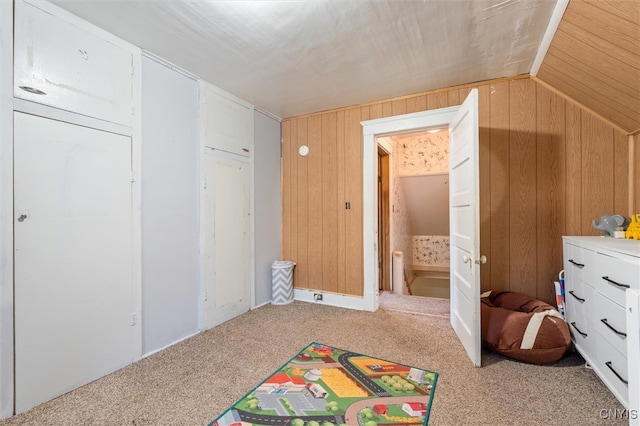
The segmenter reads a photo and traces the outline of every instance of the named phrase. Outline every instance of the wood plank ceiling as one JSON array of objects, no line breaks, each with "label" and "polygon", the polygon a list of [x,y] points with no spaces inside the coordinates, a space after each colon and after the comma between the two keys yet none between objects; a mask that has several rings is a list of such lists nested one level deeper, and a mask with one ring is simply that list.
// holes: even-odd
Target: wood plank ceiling
[{"label": "wood plank ceiling", "polygon": [[538,79],[590,109],[629,134],[640,133],[640,0],[624,1],[571,0],[567,8],[543,62],[537,74]]}]

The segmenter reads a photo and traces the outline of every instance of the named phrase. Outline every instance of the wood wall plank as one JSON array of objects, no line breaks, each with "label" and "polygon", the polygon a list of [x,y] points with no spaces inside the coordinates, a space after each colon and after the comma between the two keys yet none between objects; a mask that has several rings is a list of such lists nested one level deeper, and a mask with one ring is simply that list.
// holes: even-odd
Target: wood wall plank
[{"label": "wood wall plank", "polygon": [[400,100],[393,101],[392,104],[391,112],[392,116],[401,115],[406,114],[407,110],[406,105],[406,100],[404,99],[398,99]]},{"label": "wood wall plank", "polygon": [[322,236],[323,232],[322,221],[322,183],[323,179],[322,160],[322,115],[315,115],[308,118],[308,144],[310,152],[307,157],[308,169],[307,183],[302,190],[307,194],[308,222],[308,238],[306,247],[309,267],[308,288],[315,289],[324,289],[322,260]]},{"label": "wood wall plank", "polygon": [[[345,111],[345,198],[344,202],[350,202],[350,209],[345,210],[346,224],[346,264],[348,265],[345,285],[347,294],[363,296],[363,285],[362,270],[363,266],[362,251],[362,144],[361,110],[358,106]],[[390,107],[391,103],[384,103]]]},{"label": "wood wall plank", "polygon": [[407,109],[406,107],[406,112],[409,113],[425,111],[427,107],[426,95],[420,95],[422,96],[417,96],[409,98],[406,101]]},{"label": "wood wall plank", "polygon": [[509,160],[510,164],[509,185],[510,214],[509,218],[510,236],[509,252],[510,256],[510,289],[525,294],[536,294],[536,265],[537,259],[536,244],[536,150],[535,83],[531,80],[518,80],[510,82],[510,145]]},{"label": "wood wall plank", "polygon": [[427,94],[427,110],[429,110],[448,107],[449,105],[448,95],[446,91],[440,91],[435,93]]},{"label": "wood wall plank", "polygon": [[536,297],[542,300],[553,300],[555,292],[553,281],[557,279],[558,272],[563,269],[563,252],[562,247],[558,242],[565,233],[565,222],[557,219],[565,216],[565,195],[563,189],[565,185],[565,101],[561,98],[541,85],[537,85],[537,109],[536,114],[537,129],[536,182],[537,180],[536,209],[537,233],[536,237],[537,265],[536,277],[538,281]]},{"label": "wood wall plank", "polygon": [[318,183],[322,188],[321,206],[322,234],[322,281],[324,291],[338,292],[337,258],[338,226],[337,220],[339,204],[337,196],[338,183],[337,144],[337,116],[335,112],[322,115],[322,177]]},{"label": "wood wall plank", "polygon": [[447,91],[448,101],[448,106],[454,106],[461,105],[463,100],[465,100],[460,98],[460,91],[458,90],[449,90],[451,91]]},{"label": "wood wall plank", "polygon": [[383,113],[382,117],[388,117],[393,115],[393,105],[391,101],[387,102],[384,102],[382,105],[382,109]]},{"label": "wood wall plank", "polygon": [[614,168],[613,172],[614,190],[613,213],[629,216],[629,194],[628,190],[629,186],[629,149],[628,136],[618,131],[613,130],[614,135],[613,146],[613,160]]},{"label": "wood wall plank", "polygon": [[296,194],[296,199],[291,203],[292,213],[292,231],[291,260],[297,261],[294,270],[294,287],[309,288],[309,265],[307,248],[309,231],[307,186],[308,180],[308,162],[307,157],[300,157],[298,153],[299,147],[304,145],[308,145],[308,118],[302,118],[292,122],[291,135],[297,134],[296,144],[292,144],[290,152],[292,159],[292,167],[291,179],[293,179],[292,186],[295,190],[291,192]]},{"label": "wood wall plank", "polygon": [[501,82],[490,85],[490,153],[491,157],[490,170],[490,215],[492,224],[490,238],[490,250],[489,260],[492,264],[490,272],[490,287],[496,291],[507,291],[510,287],[509,267],[510,249],[510,217],[509,182],[510,170],[509,115],[510,105],[509,82]]},{"label": "wood wall plank", "polygon": [[592,219],[598,219],[602,214],[613,214],[613,196],[614,192],[613,179],[614,170],[613,153],[613,129],[590,114],[585,113],[581,114],[582,122],[582,167],[583,171],[582,192],[582,214],[583,222],[582,235],[602,235],[602,232],[593,229],[591,223]]},{"label": "wood wall plank", "polygon": [[581,111],[578,107],[571,103],[567,103],[565,117],[565,126],[566,154],[565,159],[566,181],[565,194],[566,206],[565,227],[567,235],[582,235],[582,140],[581,138],[582,134],[581,128],[582,124]]},{"label": "wood wall plank", "polygon": [[[481,220],[480,227],[480,254],[487,256],[488,260],[481,268],[481,291],[487,291],[491,289],[491,269],[492,265],[491,252],[491,128],[491,89],[489,85],[483,85],[478,88],[479,120],[479,164],[480,216]],[[459,91],[455,90],[450,92],[456,95],[449,96],[449,101],[451,105],[456,105],[459,101]]]},{"label": "wood wall plank", "polygon": [[381,118],[384,116],[383,111],[383,104],[381,103],[376,103],[378,104],[370,105],[369,107],[370,119],[376,119]]},{"label": "wood wall plank", "polygon": [[[337,196],[336,200],[337,206],[337,286],[337,292],[343,294],[347,293],[346,283],[347,281],[347,270],[346,255],[347,247],[346,243],[347,239],[347,232],[346,211],[343,207],[344,200],[346,199],[346,176],[345,165],[346,161],[345,148],[345,111],[338,111],[336,115],[337,139],[336,149],[338,153],[337,164]],[[382,109],[380,104],[379,112],[382,113]]]}]

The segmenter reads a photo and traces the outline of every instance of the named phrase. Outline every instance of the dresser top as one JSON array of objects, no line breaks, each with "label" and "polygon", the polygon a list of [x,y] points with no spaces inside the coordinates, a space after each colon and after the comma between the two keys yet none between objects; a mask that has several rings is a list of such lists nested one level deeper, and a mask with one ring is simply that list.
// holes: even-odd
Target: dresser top
[{"label": "dresser top", "polygon": [[563,236],[563,240],[570,241],[578,245],[595,249],[601,249],[624,254],[636,257],[640,257],[640,240],[622,239],[600,236]]}]

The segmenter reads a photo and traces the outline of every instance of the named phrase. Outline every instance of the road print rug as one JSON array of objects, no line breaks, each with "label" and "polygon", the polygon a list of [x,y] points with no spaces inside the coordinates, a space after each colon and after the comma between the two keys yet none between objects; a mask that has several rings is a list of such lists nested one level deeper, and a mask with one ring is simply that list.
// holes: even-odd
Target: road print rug
[{"label": "road print rug", "polygon": [[420,369],[312,342],[273,374],[248,393],[208,426],[278,425],[299,426],[320,426],[343,425],[374,426],[391,425],[427,425],[438,376],[437,372]]}]

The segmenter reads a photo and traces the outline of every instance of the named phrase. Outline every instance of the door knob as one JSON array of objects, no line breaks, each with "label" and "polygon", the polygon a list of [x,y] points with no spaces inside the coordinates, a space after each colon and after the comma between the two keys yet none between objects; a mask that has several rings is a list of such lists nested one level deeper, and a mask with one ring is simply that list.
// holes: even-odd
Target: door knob
[{"label": "door knob", "polygon": [[464,255],[463,254],[462,259],[464,263],[468,263],[471,260],[469,256],[468,255]]},{"label": "door knob", "polygon": [[17,220],[19,222],[23,222],[27,217],[27,215],[25,214],[23,214],[19,216]]},{"label": "door knob", "polygon": [[485,255],[481,255],[481,257],[476,262],[476,264],[485,264],[487,261],[487,257]]}]

